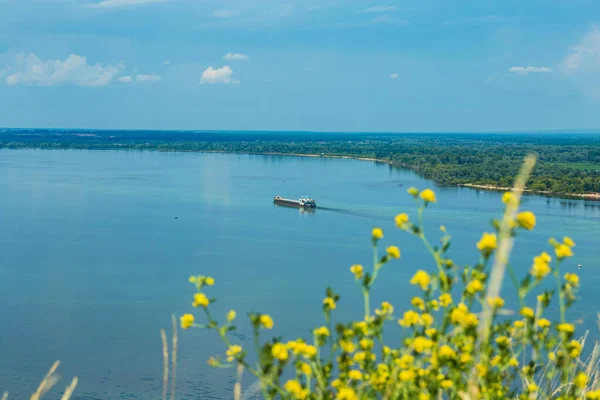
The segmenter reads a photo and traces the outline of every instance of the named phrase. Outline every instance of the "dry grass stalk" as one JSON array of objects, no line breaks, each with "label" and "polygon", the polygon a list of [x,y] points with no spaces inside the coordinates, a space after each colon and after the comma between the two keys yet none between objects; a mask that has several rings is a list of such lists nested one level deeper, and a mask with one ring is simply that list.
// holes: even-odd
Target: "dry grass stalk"
[{"label": "dry grass stalk", "polygon": [[176,384],[176,375],[177,359],[178,337],[177,323],[175,315],[172,315],[173,336],[172,339],[172,354],[171,358],[172,364],[172,369],[171,392],[171,400],[175,400]]},{"label": "dry grass stalk", "polygon": [[60,361],[56,361],[52,366],[41,382],[37,390],[30,398],[30,400],[39,400],[58,380],[58,376],[54,375],[57,369],[60,364]]},{"label": "dry grass stalk", "polygon": [[[498,247],[490,275],[486,296],[487,299],[498,297],[500,293],[507,266],[513,246],[514,240],[511,235],[513,223],[517,214],[522,194],[534,168],[536,162],[536,158],[533,154],[526,157],[526,158],[512,190],[514,201],[507,204],[503,218],[500,225]],[[486,302],[483,302],[482,321],[479,326],[477,349],[480,349],[482,343],[486,343],[489,337],[491,327],[493,311],[492,307]],[[477,380],[476,376],[477,372],[473,369],[470,374],[469,381],[469,393],[465,394],[465,398],[476,399],[480,398],[481,396],[477,388]]]},{"label": "dry grass stalk", "polygon": [[2,397],[1,400],[7,400],[8,398],[8,392],[4,392]]},{"label": "dry grass stalk", "polygon": [[62,397],[61,396],[61,400],[69,400],[71,397],[78,383],[78,378],[76,377],[74,377],[71,383],[66,389]]},{"label": "dry grass stalk", "polygon": [[241,400],[241,384],[244,367],[242,364],[238,364],[237,369],[237,377],[236,382],[234,386],[234,400]]},{"label": "dry grass stalk", "polygon": [[163,357],[163,386],[162,399],[165,400],[167,399],[168,375],[169,375],[168,349],[167,338],[164,329],[161,329],[160,332],[162,341]]}]

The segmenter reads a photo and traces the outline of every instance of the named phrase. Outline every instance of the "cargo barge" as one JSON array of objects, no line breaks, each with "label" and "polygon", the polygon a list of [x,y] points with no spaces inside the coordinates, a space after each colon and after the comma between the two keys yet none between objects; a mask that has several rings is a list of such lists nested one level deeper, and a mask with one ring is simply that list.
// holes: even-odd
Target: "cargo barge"
[{"label": "cargo barge", "polygon": [[312,199],[306,196],[302,196],[299,200],[295,200],[283,198],[279,196],[274,196],[274,203],[278,205],[291,207],[306,208],[316,208],[316,202]]}]

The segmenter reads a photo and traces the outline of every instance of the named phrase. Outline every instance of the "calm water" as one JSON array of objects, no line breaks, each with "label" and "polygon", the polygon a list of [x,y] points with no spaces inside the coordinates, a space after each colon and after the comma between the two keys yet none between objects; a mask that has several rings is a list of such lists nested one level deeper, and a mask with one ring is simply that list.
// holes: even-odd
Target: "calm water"
[{"label": "calm water", "polygon": [[[387,300],[401,308],[417,291],[406,283],[417,268],[432,269],[432,263],[418,242],[393,227],[393,216],[399,212],[413,213],[414,203],[405,191],[410,186],[435,187],[439,203],[427,210],[428,232],[435,236],[441,223],[455,236],[451,254],[460,263],[474,263],[477,258],[474,243],[502,208],[499,194],[459,188],[439,188],[409,172],[370,162],[343,160],[234,155],[139,152],[0,150],[0,391],[8,390],[15,399],[30,394],[53,361],[60,358],[64,386],[73,374],[81,377],[76,399],[160,398],[162,363],[159,329],[169,327],[171,313],[189,312],[192,289],[186,278],[198,272],[216,277],[217,314],[235,307],[240,317],[252,309],[270,313],[276,322],[275,333],[295,337],[321,322],[320,306],[325,287],[332,286],[343,295],[336,314],[342,320],[361,317],[355,311],[361,297],[347,269],[352,263],[370,264],[370,228],[380,226],[387,232],[383,243],[400,245],[403,259],[385,268],[376,288],[376,301]],[[597,287],[600,276],[597,254],[600,237],[600,203],[552,199],[530,195],[524,205],[538,215],[538,228],[520,237],[512,263],[523,275],[530,266],[532,256],[547,248],[547,238],[569,234],[577,241],[576,257],[566,265],[566,270],[583,263],[581,300],[570,314],[596,335]],[[181,334],[178,379],[178,398],[231,398],[232,371],[209,369],[205,359],[224,350],[212,333],[192,329]],[[272,205],[274,194],[294,198],[305,194],[314,197],[322,208],[311,214]],[[238,341],[248,345],[249,326],[241,323]]]}]

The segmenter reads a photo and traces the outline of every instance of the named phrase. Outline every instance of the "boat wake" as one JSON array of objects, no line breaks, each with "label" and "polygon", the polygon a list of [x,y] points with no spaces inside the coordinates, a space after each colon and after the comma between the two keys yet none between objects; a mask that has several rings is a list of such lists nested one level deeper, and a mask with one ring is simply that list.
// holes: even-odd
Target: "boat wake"
[{"label": "boat wake", "polygon": [[325,211],[333,212],[346,215],[359,217],[371,219],[376,220],[390,220],[390,217],[382,215],[346,209],[341,208],[329,207],[325,207],[319,206],[318,211],[324,210]]}]

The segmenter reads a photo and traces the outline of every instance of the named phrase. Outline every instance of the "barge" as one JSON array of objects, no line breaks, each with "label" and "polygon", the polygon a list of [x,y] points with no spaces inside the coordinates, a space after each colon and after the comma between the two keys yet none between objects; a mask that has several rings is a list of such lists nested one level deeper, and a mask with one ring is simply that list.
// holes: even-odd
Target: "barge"
[{"label": "barge", "polygon": [[278,205],[291,207],[306,208],[316,208],[316,202],[312,199],[310,197],[304,196],[297,200],[288,199],[278,196],[274,196],[274,203]]}]

